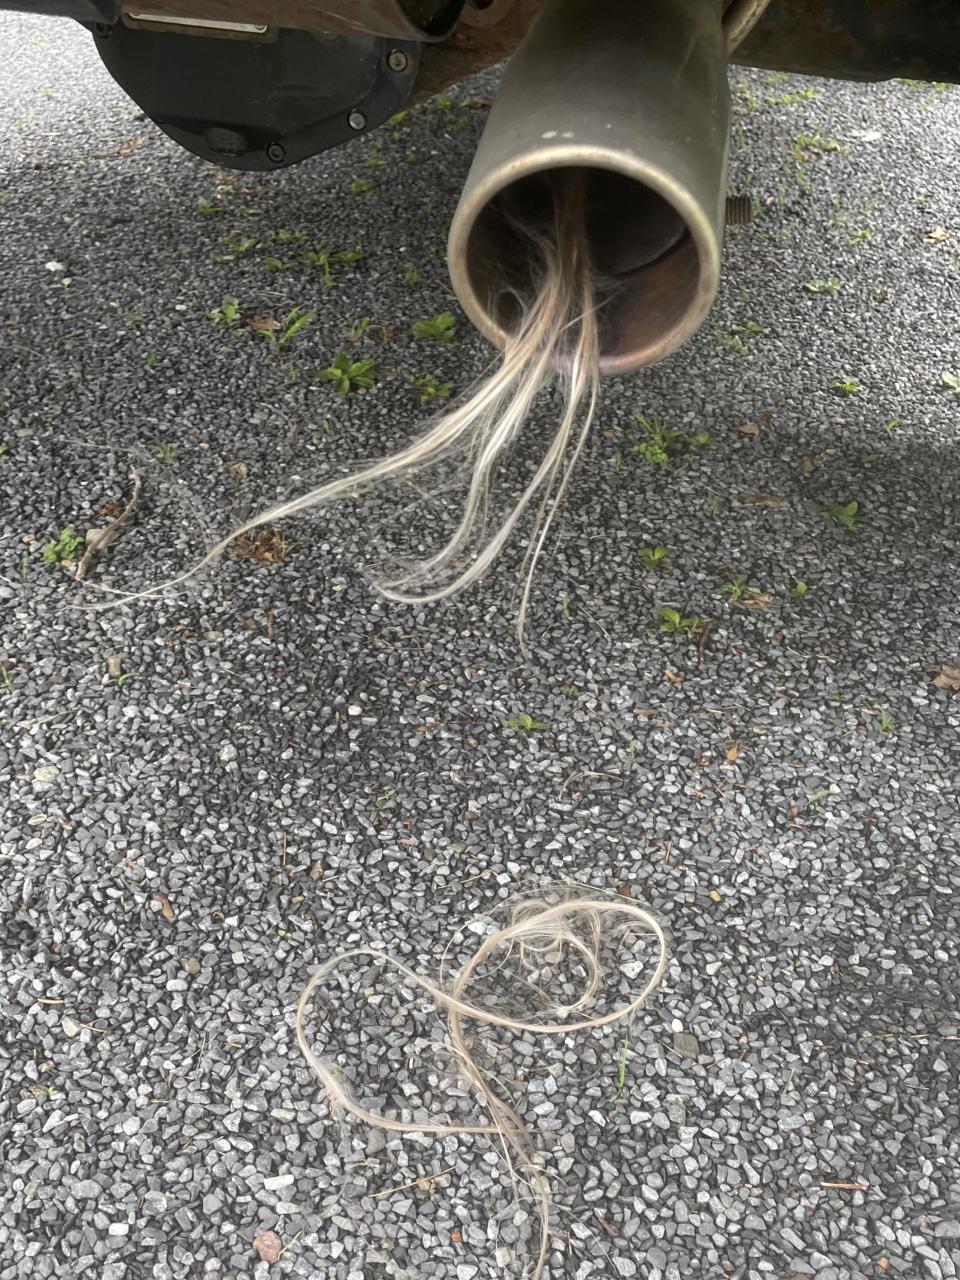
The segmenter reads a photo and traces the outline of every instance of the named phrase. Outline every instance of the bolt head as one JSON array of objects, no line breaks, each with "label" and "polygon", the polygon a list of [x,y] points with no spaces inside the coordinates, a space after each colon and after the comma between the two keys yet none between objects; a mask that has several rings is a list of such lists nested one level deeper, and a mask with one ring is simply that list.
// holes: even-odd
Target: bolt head
[{"label": "bolt head", "polygon": [[348,116],[349,127],[357,131],[362,131],[365,127],[367,122],[364,113],[354,108]]},{"label": "bolt head", "polygon": [[399,73],[403,72],[407,69],[408,63],[407,55],[401,50],[395,49],[390,52],[387,59],[389,68],[393,71]]},{"label": "bolt head", "polygon": [[271,162],[278,164],[283,162],[286,155],[285,149],[279,142],[270,142],[266,148],[266,155]]}]

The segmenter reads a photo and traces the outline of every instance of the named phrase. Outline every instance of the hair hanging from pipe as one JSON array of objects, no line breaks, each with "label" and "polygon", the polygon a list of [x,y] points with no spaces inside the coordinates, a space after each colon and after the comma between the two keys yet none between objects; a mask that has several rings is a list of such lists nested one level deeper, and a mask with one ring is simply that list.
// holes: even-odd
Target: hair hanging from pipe
[{"label": "hair hanging from pipe", "polygon": [[[443,546],[423,560],[398,563],[371,576],[374,586],[387,598],[406,603],[442,600],[459,592],[485,575],[526,513],[532,508],[532,531],[524,565],[516,628],[521,645],[537,562],[588,435],[596,407],[600,376],[596,281],[586,229],[585,188],[582,170],[561,170],[550,183],[545,217],[539,228],[519,219],[516,226],[530,248],[517,283],[509,288],[518,318],[498,368],[463,402],[440,416],[426,432],[393,454],[261,511],[220,539],[197,564],[183,574],[138,593],[110,591],[131,600],[152,596],[185,583],[221,557],[234,540],[260,527],[396,480],[413,480],[452,462],[465,474],[467,488],[462,514]],[[557,379],[562,387],[562,407],[554,432],[533,475],[507,511],[490,521],[492,487],[499,465],[529,419],[540,394]]]}]

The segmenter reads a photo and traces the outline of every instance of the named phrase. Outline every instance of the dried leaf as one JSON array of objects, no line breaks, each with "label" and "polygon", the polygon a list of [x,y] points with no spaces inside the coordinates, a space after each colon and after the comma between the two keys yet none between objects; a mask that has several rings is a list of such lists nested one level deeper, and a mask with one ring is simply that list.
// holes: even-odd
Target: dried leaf
[{"label": "dried leaf", "polygon": [[174,910],[169,898],[166,894],[161,891],[156,891],[153,898],[161,904],[161,913],[167,921],[173,921],[175,917]]},{"label": "dried leaf", "polygon": [[118,148],[116,154],[119,157],[125,157],[131,155],[141,143],[143,138],[129,138],[123,141]]},{"label": "dried leaf", "polygon": [[941,665],[938,673],[933,680],[933,684],[937,687],[956,691],[960,691],[960,666],[945,663]]},{"label": "dried leaf", "polygon": [[664,673],[665,677],[670,683],[677,684],[682,684],[684,680],[684,677],[667,668]]},{"label": "dried leaf", "polygon": [[277,1234],[272,1231],[266,1231],[257,1234],[253,1239],[252,1246],[261,1259],[269,1264],[275,1263],[279,1261],[283,1248],[282,1242]]},{"label": "dried leaf", "polygon": [[737,742],[733,742],[726,751],[726,758],[728,762],[735,762],[739,755],[741,743]]},{"label": "dried leaf", "polygon": [[242,461],[235,461],[226,464],[226,469],[231,478],[239,482],[246,480],[248,473],[248,467],[246,463]]},{"label": "dried leaf", "polygon": [[878,1257],[875,1261],[878,1268],[885,1271],[889,1269],[891,1265],[890,1260],[886,1257]]},{"label": "dried leaf", "polygon": [[622,882],[617,887],[616,891],[619,896],[630,897],[632,892],[632,885],[628,882]]},{"label": "dried leaf", "polygon": [[268,333],[277,331],[281,329],[281,322],[273,317],[265,316],[252,316],[247,321],[248,327],[257,332],[264,333]]},{"label": "dried leaf", "polygon": [[760,428],[758,424],[752,422],[748,422],[738,427],[738,432],[743,435],[755,438],[759,436],[760,432]]},{"label": "dried leaf", "polygon": [[295,548],[296,544],[286,538],[278,526],[268,525],[238,537],[230,547],[231,558],[257,561],[263,563],[282,563]]},{"label": "dried leaf", "polygon": [[743,493],[740,500],[747,504],[774,509],[780,508],[784,506],[786,500],[781,496],[759,493]]},{"label": "dried leaf", "polygon": [[941,226],[936,226],[924,235],[924,242],[930,244],[944,243],[950,239],[952,234],[949,230]]},{"label": "dried leaf", "polygon": [[820,1184],[821,1188],[854,1191],[864,1191],[868,1189],[868,1184],[860,1182],[846,1181],[822,1181]]},{"label": "dried leaf", "polygon": [[805,455],[801,458],[800,467],[800,471],[802,475],[806,476],[811,474],[818,464],[816,459],[811,455]]},{"label": "dried leaf", "polygon": [[850,136],[859,141],[869,143],[880,141],[882,137],[881,131],[874,129],[868,130],[851,130]]},{"label": "dried leaf", "polygon": [[759,591],[743,595],[745,596],[737,602],[742,608],[757,610],[762,610],[767,608],[772,598],[769,594]]},{"label": "dried leaf", "polygon": [[107,674],[113,678],[118,678],[122,672],[122,660],[120,656],[116,655],[107,656],[106,663]]},{"label": "dried leaf", "polygon": [[720,903],[722,900],[722,896],[720,892],[715,889],[709,891],[709,898],[715,903]]}]

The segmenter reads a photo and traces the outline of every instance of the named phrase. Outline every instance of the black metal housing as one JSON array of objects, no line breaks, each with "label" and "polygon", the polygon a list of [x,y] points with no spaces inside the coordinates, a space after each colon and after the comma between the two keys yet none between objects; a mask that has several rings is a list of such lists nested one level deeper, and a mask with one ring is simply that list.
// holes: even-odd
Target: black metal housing
[{"label": "black metal housing", "polygon": [[418,43],[363,35],[325,35],[274,29],[257,41],[186,36],[128,28],[121,23],[111,27],[91,27],[103,62],[118,83],[171,138],[200,157],[222,166],[248,170],[269,170],[296,163],[381,124],[402,107],[414,87],[420,49]]}]

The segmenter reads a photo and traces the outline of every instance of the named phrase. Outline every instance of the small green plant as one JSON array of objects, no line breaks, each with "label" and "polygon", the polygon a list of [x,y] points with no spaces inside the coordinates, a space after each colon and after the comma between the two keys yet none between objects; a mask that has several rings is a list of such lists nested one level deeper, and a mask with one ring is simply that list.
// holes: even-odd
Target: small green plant
[{"label": "small green plant", "polygon": [[839,140],[816,133],[811,135],[805,134],[799,134],[794,141],[793,153],[794,159],[800,162],[809,158],[810,153],[844,153],[847,149]]},{"label": "small green plant", "polygon": [[315,312],[311,310],[304,310],[298,306],[294,306],[287,314],[280,323],[277,329],[270,329],[258,330],[271,344],[276,351],[283,349],[288,343],[292,342],[315,317]]},{"label": "small green plant", "polygon": [[145,359],[147,367],[152,369],[156,366],[157,358],[155,351],[151,350],[147,354]]},{"label": "small green plant", "polygon": [[664,566],[669,551],[666,547],[657,545],[638,548],[637,553],[644,565],[649,570],[654,570]]},{"label": "small green plant", "polygon": [[960,397],[960,374],[949,372],[943,372],[941,376],[944,387],[953,395]]},{"label": "small green plant", "polygon": [[523,712],[507,719],[504,723],[506,727],[526,734],[531,732],[540,731],[548,729],[548,724],[536,719],[527,712]]},{"label": "small green plant", "polygon": [[843,287],[843,281],[835,277],[831,277],[823,279],[813,279],[804,283],[803,288],[807,291],[815,294],[836,293]]},{"label": "small green plant", "polygon": [[411,387],[418,392],[421,404],[436,400],[446,401],[452,393],[453,385],[452,381],[441,381],[435,374],[424,374],[412,379]]},{"label": "small green plant", "polygon": [[393,326],[381,324],[373,324],[369,316],[365,316],[357,320],[346,330],[345,336],[352,344],[357,344],[366,336],[383,340],[390,338],[395,331]]},{"label": "small green plant", "polygon": [[309,269],[320,268],[325,286],[333,285],[333,266],[352,264],[360,260],[366,255],[362,247],[362,243],[359,239],[354,249],[350,250],[332,251],[324,247],[316,247],[305,252],[304,259]]},{"label": "small green plant", "polygon": [[656,609],[655,616],[660,619],[659,630],[664,633],[685,635],[691,638],[697,638],[704,633],[709,624],[709,620],[698,616],[685,616],[675,608],[668,606],[661,606]]},{"label": "small green plant", "polygon": [[203,197],[197,200],[195,210],[198,214],[210,216],[211,215],[215,216],[221,214],[221,209],[218,205]]},{"label": "small green plant", "polygon": [[679,430],[667,427],[661,420],[655,417],[646,418],[636,413],[632,415],[646,436],[645,440],[630,447],[630,453],[640,456],[649,463],[656,465],[663,465],[669,462],[676,454],[681,446],[684,434]]},{"label": "small green plant", "polygon": [[848,239],[848,243],[852,246],[869,241],[873,238],[873,230],[868,227],[862,227],[854,230]]},{"label": "small green plant", "polygon": [[0,458],[8,453],[9,448],[8,444],[4,442],[0,442]]},{"label": "small green plant", "polygon": [[319,377],[332,385],[335,392],[345,394],[360,388],[367,389],[372,388],[376,382],[374,363],[371,359],[352,360],[346,353],[339,353],[334,359],[331,365],[320,372]]},{"label": "small green plant", "polygon": [[269,256],[263,261],[267,269],[275,273],[287,272],[296,268],[297,264],[296,260],[284,260],[274,256]]},{"label": "small green plant", "polygon": [[266,239],[279,244],[300,243],[305,242],[307,238],[307,232],[300,230],[296,230],[281,229],[274,231],[268,231]]},{"label": "small green plant", "polygon": [[412,286],[418,284],[421,278],[421,274],[419,268],[413,265],[411,265],[406,268],[404,275],[404,282],[408,285]]},{"label": "small green plant", "polygon": [[225,237],[225,242],[233,255],[237,257],[243,256],[251,250],[256,244],[256,240],[251,237],[247,237],[236,234],[232,234]]},{"label": "small green plant", "polygon": [[430,340],[447,343],[455,342],[456,338],[454,316],[448,312],[443,312],[429,318],[414,323],[410,329],[415,339],[422,340]]},{"label": "small green plant", "polygon": [[859,513],[859,504],[855,499],[845,504],[835,503],[826,504],[821,510],[820,514],[824,516],[848,532],[855,532],[860,528],[861,520]]},{"label": "small green plant", "polygon": [[722,593],[731,604],[736,604],[746,608],[765,608],[770,601],[770,596],[759,588],[749,584],[746,575],[737,575],[732,581],[725,584],[721,589]]},{"label": "small green plant", "polygon": [[884,429],[888,435],[892,435],[895,430],[904,425],[903,420],[899,419],[890,419],[884,425]]},{"label": "small green plant", "polygon": [[890,733],[895,727],[896,721],[888,709],[880,709],[877,718],[877,728],[882,733]]},{"label": "small green plant", "polygon": [[748,349],[739,335],[734,332],[728,332],[717,330],[715,336],[718,345],[729,350],[742,357],[748,356]]},{"label": "small green plant", "polygon": [[42,549],[43,562],[50,565],[74,561],[81,552],[86,544],[84,538],[78,535],[74,524],[70,524],[63,529],[58,538],[45,544]]},{"label": "small green plant", "polygon": [[176,446],[168,442],[160,442],[154,444],[152,447],[154,454],[160,463],[171,464],[176,460]]},{"label": "small green plant", "polygon": [[376,188],[376,184],[374,180],[370,178],[357,178],[348,185],[348,192],[355,195],[360,194],[369,194]]},{"label": "small green plant", "polygon": [[[663,465],[675,461],[687,451],[707,446],[710,442],[709,432],[702,431],[690,436],[680,430],[668,427],[657,417],[645,417],[635,412],[633,417],[645,435],[645,439],[629,447],[628,452],[654,465]],[[618,451],[615,460],[615,468],[619,470],[623,460],[623,451]]]},{"label": "small green plant", "polygon": [[749,341],[763,332],[762,326],[754,321],[748,321],[743,324],[735,325],[731,331],[715,330],[715,339],[718,345],[732,351],[741,356],[749,355]]},{"label": "small green plant", "polygon": [[847,396],[860,394],[863,391],[858,379],[845,377],[833,384],[831,389],[841,395]]},{"label": "small green plant", "polygon": [[211,310],[206,314],[216,329],[226,328],[230,329],[235,327],[239,324],[242,317],[241,307],[236,297],[226,297],[220,306]]},{"label": "small green plant", "polygon": [[795,599],[802,600],[810,594],[811,589],[806,582],[802,580],[797,580],[790,591],[790,596]]},{"label": "small green plant", "polygon": [[772,105],[792,105],[802,101],[814,100],[822,97],[822,90],[815,87],[809,87],[803,89],[785,92],[779,95],[770,96],[767,101]]}]

